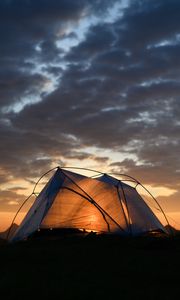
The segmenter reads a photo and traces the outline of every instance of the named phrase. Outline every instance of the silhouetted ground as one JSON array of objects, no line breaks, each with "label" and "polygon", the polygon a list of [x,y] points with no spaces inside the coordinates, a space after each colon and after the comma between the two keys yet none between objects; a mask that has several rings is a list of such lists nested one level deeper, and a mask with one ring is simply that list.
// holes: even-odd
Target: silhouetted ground
[{"label": "silhouetted ground", "polygon": [[64,234],[60,238],[54,237],[35,237],[26,241],[9,245],[3,244],[0,248],[0,287],[1,295],[6,299],[34,299],[38,297],[46,299],[60,299],[64,300],[69,299],[123,299],[178,299],[180,292],[179,278],[180,262],[180,237],[170,238],[156,238],[152,237],[134,238],[121,238],[116,236],[94,235],[96,234],[82,235]]}]

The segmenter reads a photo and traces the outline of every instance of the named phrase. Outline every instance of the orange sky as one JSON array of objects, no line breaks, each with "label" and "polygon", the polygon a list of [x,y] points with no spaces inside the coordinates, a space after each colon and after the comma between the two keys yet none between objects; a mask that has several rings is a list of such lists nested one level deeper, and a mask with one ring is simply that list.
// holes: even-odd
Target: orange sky
[{"label": "orange sky", "polygon": [[[6,230],[10,226],[15,214],[14,212],[0,212],[0,232],[2,232]],[[18,216],[16,220],[16,223],[19,224],[22,220],[25,214],[26,213],[21,213],[19,214],[18,215]]]}]

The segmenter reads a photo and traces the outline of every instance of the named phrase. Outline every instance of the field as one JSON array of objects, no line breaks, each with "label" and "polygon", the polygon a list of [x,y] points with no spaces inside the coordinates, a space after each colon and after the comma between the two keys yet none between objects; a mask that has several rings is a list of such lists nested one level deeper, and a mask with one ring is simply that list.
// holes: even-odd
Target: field
[{"label": "field", "polygon": [[0,289],[3,299],[34,299],[38,297],[49,299],[60,299],[64,300],[69,299],[149,299],[179,299],[180,287],[179,283],[180,263],[180,238],[121,238],[113,236],[102,236],[90,234],[85,237],[77,236],[64,236],[60,238],[36,238],[10,245],[2,244],[0,247]]}]

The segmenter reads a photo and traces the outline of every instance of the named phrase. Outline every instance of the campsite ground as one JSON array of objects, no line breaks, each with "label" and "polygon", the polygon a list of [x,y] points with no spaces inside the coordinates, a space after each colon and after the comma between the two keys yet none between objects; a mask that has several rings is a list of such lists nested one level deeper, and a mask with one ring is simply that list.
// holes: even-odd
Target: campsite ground
[{"label": "campsite ground", "polygon": [[39,297],[49,299],[60,299],[64,300],[69,299],[140,299],[174,299],[179,298],[180,287],[179,282],[180,260],[180,238],[169,239],[165,238],[139,238],[133,239],[121,238],[110,236],[99,236],[89,235],[84,238],[77,236],[65,236],[59,239],[34,239],[10,245],[2,244],[0,247],[0,259],[1,263],[0,282],[0,287],[1,295],[6,295],[5,299],[12,298],[10,299],[18,298],[33,299]]}]

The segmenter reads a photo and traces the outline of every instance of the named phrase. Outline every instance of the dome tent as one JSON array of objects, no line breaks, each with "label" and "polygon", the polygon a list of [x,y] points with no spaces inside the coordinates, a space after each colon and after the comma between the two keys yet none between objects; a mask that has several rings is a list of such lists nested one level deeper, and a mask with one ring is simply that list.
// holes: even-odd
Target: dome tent
[{"label": "dome tent", "polygon": [[[130,235],[134,236],[157,230],[167,233],[165,228],[158,219],[151,209],[137,191],[136,186],[140,183],[131,177],[126,175],[130,179],[122,180],[118,179],[110,175],[95,171],[97,175],[90,177],[76,173],[69,168],[65,168],[56,167],[57,170],[39,194],[17,230],[11,235],[9,230],[9,240],[12,242],[24,239],[40,228],[75,228],[96,231],[100,232],[115,233],[126,236]],[[41,178],[52,170],[50,170],[41,177],[36,184],[32,194],[35,194],[35,189]],[[159,208],[168,222],[164,213],[158,202],[154,199]],[[135,183],[135,187],[124,182],[128,180]],[[70,168],[73,169],[82,169],[80,168]]]}]

